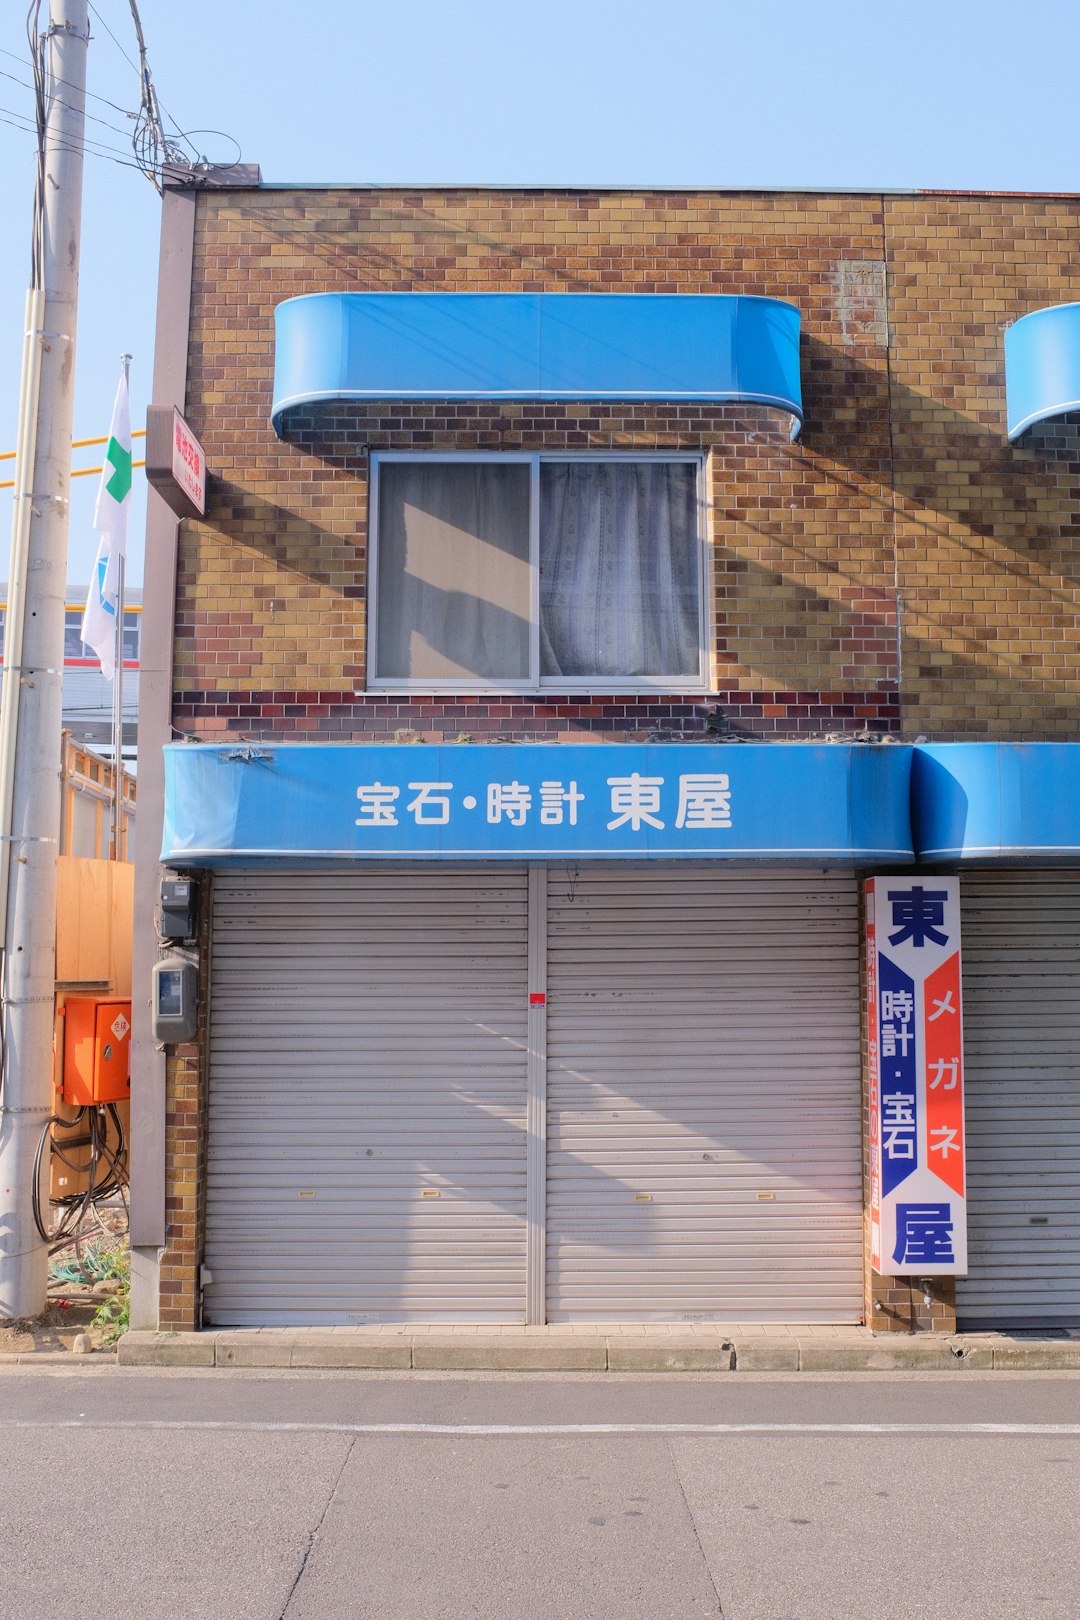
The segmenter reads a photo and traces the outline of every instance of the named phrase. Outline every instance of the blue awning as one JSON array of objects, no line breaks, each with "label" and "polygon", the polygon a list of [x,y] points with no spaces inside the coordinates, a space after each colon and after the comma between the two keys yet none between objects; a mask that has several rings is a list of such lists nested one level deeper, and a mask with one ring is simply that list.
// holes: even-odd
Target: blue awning
[{"label": "blue awning", "polygon": [[1005,356],[1008,438],[1012,442],[1030,426],[1080,409],[1080,304],[1075,303],[1038,310],[1019,319],[1005,332]]},{"label": "blue awning", "polygon": [[279,744],[226,746],[179,744],[165,747],[166,805],[162,860],[183,867],[294,857],[325,860],[450,859],[626,859],[721,858],[828,861],[832,863],[910,863],[909,748],[850,745],[419,745]]},{"label": "blue awning", "polygon": [[774,406],[791,414],[793,438],[802,422],[798,308],[784,301],[756,296],[541,293],[348,293],[311,294],[283,302],[277,309],[272,423],[279,436],[291,408],[331,401],[404,399],[736,401]]},{"label": "blue awning", "polygon": [[1080,744],[957,743],[916,747],[912,778],[914,842],[919,859],[930,861],[1047,859],[1080,860]]}]

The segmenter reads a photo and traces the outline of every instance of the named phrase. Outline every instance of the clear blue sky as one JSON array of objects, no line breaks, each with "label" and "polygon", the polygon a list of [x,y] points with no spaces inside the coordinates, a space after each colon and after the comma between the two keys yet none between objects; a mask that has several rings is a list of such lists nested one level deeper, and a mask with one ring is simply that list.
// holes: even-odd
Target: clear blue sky
[{"label": "clear blue sky", "polygon": [[[1079,0],[555,0],[268,0],[263,3],[142,0],[141,13],[155,83],[164,107],[182,130],[222,130],[192,137],[210,159],[258,161],[266,181],[630,184],[771,187],[905,187],[1080,191],[1076,138]],[[137,105],[134,33],[127,0],[94,0],[88,67],[89,111],[88,137],[116,150],[87,158],[75,424],[77,437],[106,430],[122,350],[133,352],[133,423],[141,422],[151,380],[159,202],[149,183],[130,167],[130,122],[123,114]],[[7,234],[0,270],[0,449],[14,448],[22,309],[27,277],[33,147],[31,134],[0,121],[0,183]],[[8,4],[0,33],[0,119],[25,118],[31,107],[22,4]],[[86,579],[97,545],[90,529],[94,478],[75,481],[69,579]],[[131,583],[141,581],[142,506],[131,532]],[[6,572],[11,497],[4,492],[0,576]]]}]

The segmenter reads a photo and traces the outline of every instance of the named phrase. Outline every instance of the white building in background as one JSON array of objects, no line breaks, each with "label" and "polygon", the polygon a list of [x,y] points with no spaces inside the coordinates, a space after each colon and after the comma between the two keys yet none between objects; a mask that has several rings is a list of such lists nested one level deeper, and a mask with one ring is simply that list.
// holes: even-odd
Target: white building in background
[{"label": "white building in background", "polygon": [[[81,627],[88,585],[68,585],[66,595],[63,700],[63,725],[76,744],[106,758],[112,758],[113,744],[112,733],[113,685],[102,675],[96,655],[81,642]],[[137,723],[138,719],[142,590],[134,589],[126,591],[122,698],[123,718],[123,757],[129,769],[133,769],[137,756]],[[7,605],[7,582],[0,586],[0,655],[3,647],[3,629]]]}]

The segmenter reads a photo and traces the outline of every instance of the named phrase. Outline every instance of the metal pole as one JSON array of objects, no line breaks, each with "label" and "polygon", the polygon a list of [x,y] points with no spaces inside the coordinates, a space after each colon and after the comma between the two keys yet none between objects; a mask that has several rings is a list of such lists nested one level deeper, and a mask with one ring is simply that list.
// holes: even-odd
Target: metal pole
[{"label": "metal pole", "polygon": [[[33,482],[43,342],[45,298],[42,286],[32,286],[27,292],[15,468],[12,524],[8,576],[9,581],[4,626],[3,672],[0,693],[0,966],[7,922],[15,748],[17,732],[25,606],[26,562],[33,507]],[[2,1104],[2,1074],[0,1070],[0,1100]]]},{"label": "metal pole", "polygon": [[3,942],[3,1092],[0,1101],[0,1319],[35,1315],[46,1306],[47,1254],[31,1213],[31,1180],[36,1142],[50,1111],[55,982],[56,864],[61,813],[59,784],[64,624],[84,130],[84,95],[88,25],[86,0],[49,0],[44,168],[42,284],[45,292],[37,436],[32,483],[32,512],[26,549],[25,598],[14,771],[7,926]]},{"label": "metal pole", "polygon": [[123,656],[124,634],[125,560],[122,554],[118,560],[118,589],[115,666],[113,689],[112,727],[114,779],[112,831],[110,845],[110,859],[116,861],[123,860],[123,804],[124,776],[122,752],[123,740]]},{"label": "metal pole", "polygon": [[[112,720],[113,766],[114,772],[112,829],[110,843],[110,859],[116,861],[123,859],[123,803],[124,777],[122,753],[123,741],[123,674],[125,579],[125,558],[122,551],[118,558],[118,587],[116,637],[114,665]],[[128,380],[131,355],[126,353],[121,356],[125,385]]]}]

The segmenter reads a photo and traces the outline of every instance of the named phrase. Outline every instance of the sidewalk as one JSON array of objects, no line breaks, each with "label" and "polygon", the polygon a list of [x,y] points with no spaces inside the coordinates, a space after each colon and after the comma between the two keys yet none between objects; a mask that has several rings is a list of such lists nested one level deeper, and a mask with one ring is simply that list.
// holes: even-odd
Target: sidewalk
[{"label": "sidewalk", "polygon": [[393,1324],[357,1327],[217,1329],[194,1333],[128,1332],[117,1345],[80,1355],[71,1354],[74,1338],[89,1325],[75,1317],[60,1328],[25,1324],[14,1343],[0,1351],[0,1364],[153,1367],[454,1371],[721,1372],[834,1372],[922,1370],[1080,1370],[1080,1330],[1047,1338],[990,1333],[873,1335],[866,1327],[763,1324],[662,1323],[550,1325],[545,1327]]},{"label": "sidewalk", "polygon": [[494,1371],[689,1372],[836,1372],[918,1370],[1080,1370],[1080,1337],[1018,1338],[996,1333],[954,1335],[873,1335],[864,1327],[688,1324],[568,1325],[541,1327],[447,1325],[209,1330],[196,1334],[129,1332],[119,1343],[117,1357],[120,1366]]}]

